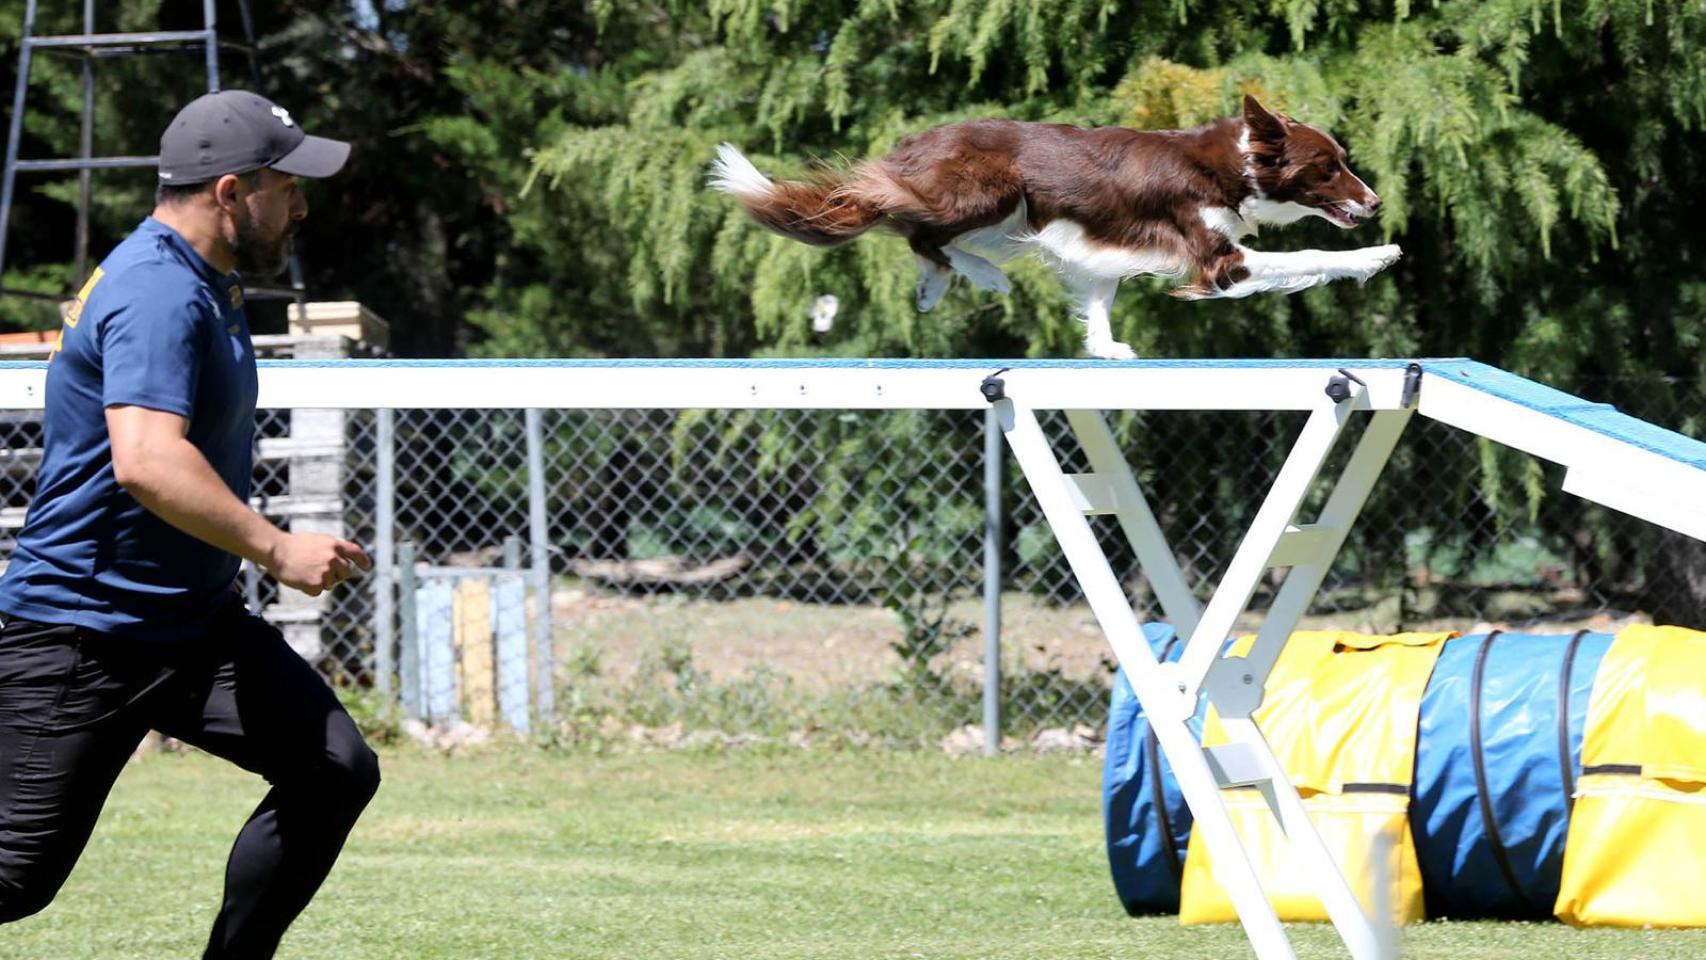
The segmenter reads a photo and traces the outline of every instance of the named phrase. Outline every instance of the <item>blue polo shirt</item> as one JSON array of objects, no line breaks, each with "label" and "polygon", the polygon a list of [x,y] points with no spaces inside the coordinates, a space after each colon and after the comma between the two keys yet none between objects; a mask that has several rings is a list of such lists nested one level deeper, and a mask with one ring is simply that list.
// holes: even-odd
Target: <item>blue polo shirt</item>
[{"label": "blue polo shirt", "polygon": [[35,496],[0,586],[0,613],[39,622],[82,626],[105,633],[169,640],[189,637],[203,629],[219,604],[228,600],[239,558],[180,531],[147,510],[115,481],[104,410],[113,405],[134,405],[180,415],[189,421],[188,438],[238,498],[247,502],[252,474],[257,376],[238,274],[221,274],[171,228],[149,217],[104,260],[74,301],[47,369],[42,454]]}]

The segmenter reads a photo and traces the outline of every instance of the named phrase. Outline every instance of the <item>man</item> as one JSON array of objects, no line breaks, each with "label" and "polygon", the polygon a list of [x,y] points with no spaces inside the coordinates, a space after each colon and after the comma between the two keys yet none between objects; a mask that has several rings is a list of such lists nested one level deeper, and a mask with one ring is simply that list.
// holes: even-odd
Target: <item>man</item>
[{"label": "man", "polygon": [[348,159],[349,144],[306,135],[285,110],[250,92],[226,91],[198,98],[178,113],[162,136],[156,209],[91,275],[70,310],[47,369],[42,461],[34,500],[0,590],[0,924],[31,915],[50,903],[84,847],[113,781],[148,729],[156,729],[264,776],[273,785],[234,842],[205,958],[267,958],[328,873],[351,827],[379,785],[377,760],[328,687],[273,628],[247,610],[234,587],[241,557],[264,567],[282,584],[315,595],[372,566],[360,546],[328,535],[284,533],[249,508],[257,380],[239,273],[276,277],[288,259],[294,228],[308,213],[298,178],[330,176]]}]

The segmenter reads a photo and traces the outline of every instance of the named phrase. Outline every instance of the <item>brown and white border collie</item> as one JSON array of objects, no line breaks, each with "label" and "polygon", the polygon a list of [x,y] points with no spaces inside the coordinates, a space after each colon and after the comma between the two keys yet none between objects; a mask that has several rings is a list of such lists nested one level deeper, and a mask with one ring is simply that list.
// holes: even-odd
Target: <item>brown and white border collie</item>
[{"label": "brown and white border collie", "polygon": [[947,124],[903,139],[887,157],[857,164],[850,173],[779,182],[765,177],[732,144],[722,144],[711,172],[711,186],[734,195],[757,222],[780,234],[815,245],[835,246],[879,225],[906,236],[919,266],[917,309],[927,312],[940,300],[956,272],[978,289],[1006,293],[1010,284],[997,264],[1033,251],[1054,266],[1077,298],[1090,355],[1109,359],[1133,357],[1131,347],[1112,339],[1108,313],[1122,278],[1143,274],[1182,278],[1173,295],[1189,299],[1242,297],[1265,291],[1289,293],[1339,278],[1367,279],[1399,259],[1396,244],[1341,251],[1261,252],[1239,243],[1262,225],[1285,225],[1315,215],[1347,230],[1378,210],[1381,199],[1347,167],[1345,149],[1323,131],[1266,109],[1246,95],[1243,114],[1191,130],[1148,132],[988,119]]}]

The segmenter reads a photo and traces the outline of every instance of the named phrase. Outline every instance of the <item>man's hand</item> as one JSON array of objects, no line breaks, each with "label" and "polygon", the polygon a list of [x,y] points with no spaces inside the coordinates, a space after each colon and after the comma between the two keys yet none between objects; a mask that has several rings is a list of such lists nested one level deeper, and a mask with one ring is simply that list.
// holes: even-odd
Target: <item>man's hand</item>
[{"label": "man's hand", "polygon": [[325,534],[291,534],[281,531],[236,496],[187,437],[190,422],[183,416],[132,405],[117,405],[106,408],[114,478],[148,510],[190,535],[266,568],[281,583],[315,596],[373,566],[366,553],[357,544]]},{"label": "man's hand", "polygon": [[371,570],[372,562],[363,549],[355,543],[325,534],[303,533],[282,535],[269,553],[264,566],[279,582],[313,596],[357,575],[357,571]]}]

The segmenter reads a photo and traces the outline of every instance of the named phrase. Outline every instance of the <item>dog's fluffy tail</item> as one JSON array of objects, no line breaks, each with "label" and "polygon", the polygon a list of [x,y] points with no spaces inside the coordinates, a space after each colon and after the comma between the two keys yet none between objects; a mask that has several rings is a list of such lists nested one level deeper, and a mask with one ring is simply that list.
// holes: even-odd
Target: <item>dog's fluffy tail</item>
[{"label": "dog's fluffy tail", "polygon": [[756,221],[774,232],[812,245],[831,246],[843,243],[869,230],[883,218],[883,212],[879,207],[849,190],[846,182],[827,176],[807,180],[773,181],[765,176],[732,143],[719,144],[717,158],[711,165],[709,186],[733,195]]}]

